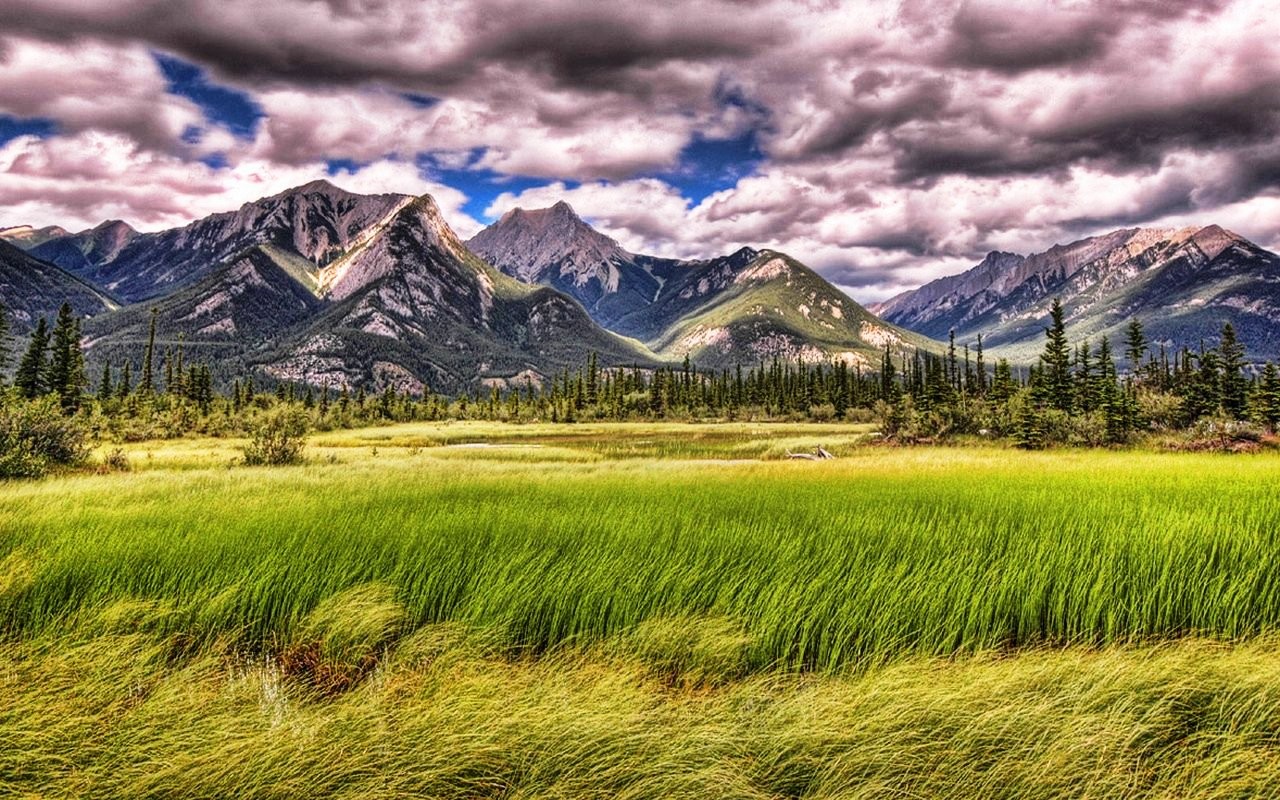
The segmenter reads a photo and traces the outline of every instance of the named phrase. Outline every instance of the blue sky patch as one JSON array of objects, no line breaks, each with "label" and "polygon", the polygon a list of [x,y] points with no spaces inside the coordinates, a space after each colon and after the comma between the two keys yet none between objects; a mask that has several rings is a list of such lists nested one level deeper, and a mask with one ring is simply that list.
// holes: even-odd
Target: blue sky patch
[{"label": "blue sky patch", "polygon": [[440,99],[432,96],[417,93],[407,92],[400,92],[400,97],[416,107],[421,108],[430,108],[440,103]]},{"label": "blue sky patch", "polygon": [[335,158],[326,161],[326,171],[328,175],[332,177],[344,173],[348,174],[357,172],[364,168],[367,164],[344,158]]},{"label": "blue sky patch", "polygon": [[682,195],[696,204],[715,192],[732,187],[742,178],[753,174],[764,159],[759,145],[756,131],[750,130],[734,139],[708,139],[698,135],[682,150],[678,166],[673,169],[656,173],[650,176],[658,178],[679,189]]},{"label": "blue sky patch", "polygon": [[52,120],[41,118],[20,118],[0,113],[0,146],[20,136],[32,135],[41,138],[47,138],[54,135],[58,132],[58,125]]},{"label": "blue sky patch", "polygon": [[[443,167],[431,154],[423,153],[417,159],[417,165],[425,178],[442,183],[457,189],[467,195],[468,199],[462,209],[475,220],[490,222],[497,218],[485,214],[485,210],[501,194],[509,192],[517,194],[528,189],[545,186],[553,182],[546,179],[504,175],[487,168],[463,167]],[[481,148],[473,152],[470,163],[474,163],[484,152]],[[567,187],[572,188],[579,184],[565,181]]]},{"label": "blue sky patch", "polygon": [[153,52],[152,55],[168,82],[171,93],[188,99],[200,107],[209,122],[222,126],[238,137],[244,139],[252,138],[264,113],[247,93],[211,82],[204,69],[196,65],[162,53]]},{"label": "blue sky patch", "polygon": [[200,157],[200,161],[211,168],[217,170],[225,169],[230,166],[225,153],[216,152]]}]

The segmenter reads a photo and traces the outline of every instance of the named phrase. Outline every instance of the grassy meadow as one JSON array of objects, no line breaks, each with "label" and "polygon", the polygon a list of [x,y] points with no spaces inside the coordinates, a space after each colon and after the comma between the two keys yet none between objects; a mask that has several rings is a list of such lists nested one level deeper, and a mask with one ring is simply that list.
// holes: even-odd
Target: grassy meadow
[{"label": "grassy meadow", "polygon": [[[865,429],[848,425],[497,425],[450,422],[312,434],[304,467],[237,467],[238,441],[194,438],[125,446],[133,471],[0,484],[0,797],[1244,797],[1280,793],[1280,494],[1280,457],[1081,450],[1029,453],[999,448],[889,448],[866,445]],[[840,458],[820,463],[785,459],[821,444]]]}]

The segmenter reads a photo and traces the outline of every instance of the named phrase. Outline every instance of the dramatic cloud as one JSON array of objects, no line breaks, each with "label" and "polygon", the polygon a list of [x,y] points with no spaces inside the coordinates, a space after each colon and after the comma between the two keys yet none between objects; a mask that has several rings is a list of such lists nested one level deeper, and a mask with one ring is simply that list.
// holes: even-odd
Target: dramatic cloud
[{"label": "dramatic cloud", "polygon": [[776,0],[677,0],[661,4],[494,0],[0,0],[0,223],[88,224],[109,215],[150,227],[173,224],[323,175],[353,189],[435,192],[463,234],[514,205],[539,206],[565,199],[632,250],[700,258],[748,244],[781,248],[814,265],[861,300],[872,300],[977,262],[988,249],[1029,251],[1116,227],[1219,222],[1268,246],[1280,243],[1280,47],[1267,0],[982,0],[876,0],[854,4]]}]

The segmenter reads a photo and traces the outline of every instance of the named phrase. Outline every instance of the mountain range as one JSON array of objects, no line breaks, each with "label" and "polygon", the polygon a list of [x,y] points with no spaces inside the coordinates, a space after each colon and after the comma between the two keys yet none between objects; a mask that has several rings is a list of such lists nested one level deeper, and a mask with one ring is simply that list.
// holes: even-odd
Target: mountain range
[{"label": "mountain range", "polygon": [[467,242],[470,249],[513,278],[554,288],[574,297],[603,327],[644,342],[660,357],[669,360],[687,357],[706,367],[725,368],[778,358],[813,361],[842,360],[852,366],[874,366],[886,344],[896,352],[937,346],[928,339],[879,320],[808,267],[780,252],[743,247],[732,254],[704,261],[683,261],[629,253],[613,240],[590,227],[563,201],[545,210],[514,209]]},{"label": "mountain range", "polygon": [[980,335],[991,354],[1028,362],[1040,351],[1049,302],[1062,298],[1073,338],[1118,336],[1130,318],[1141,318],[1155,341],[1175,348],[1215,339],[1223,321],[1233,321],[1252,359],[1280,356],[1280,257],[1216,226],[1175,230],[1125,229],[1026,256],[994,251],[975,267],[866,309],[796,259],[781,252],[744,247],[714,259],[682,260],[632,253],[587,223],[565,202],[543,209],[514,209],[464,243],[448,225],[430,196],[354,194],[318,180],[172,230],[144,234],[116,219],[75,234],[58,227],[0,229],[0,302],[11,309],[20,333],[67,301],[82,317],[90,363],[138,361],[154,315],[161,349],[188,348],[187,359],[209,361],[223,380],[250,371],[275,379],[342,386],[446,391],[541,382],[596,355],[602,365],[651,368],[689,358],[703,367],[729,368],[772,360],[834,361],[873,370],[886,347],[898,355],[920,349],[938,352],[951,330],[966,344]]},{"label": "mountain range", "polygon": [[[475,257],[453,232],[430,196],[355,195],[319,181],[197,222],[181,230],[138,235],[115,256],[94,266],[91,272],[117,293],[146,299],[91,319],[84,326],[89,359],[101,362],[136,358],[144,345],[154,312],[160,347],[171,350],[181,342],[190,359],[211,360],[224,378],[253,369],[274,378],[337,387],[363,385],[401,389],[453,391],[481,384],[537,382],[560,370],[580,366],[593,351],[603,365],[656,366],[654,355],[637,343],[599,328],[579,305],[558,292],[517,282]],[[166,288],[147,288],[138,273],[149,274]],[[34,247],[47,251],[59,239]],[[137,266],[140,272],[125,271],[125,263]],[[168,262],[158,254],[175,253]]]},{"label": "mountain range", "polygon": [[1061,300],[1071,338],[1097,340],[1106,335],[1118,343],[1129,320],[1141,319],[1151,341],[1170,349],[1215,343],[1224,322],[1231,322],[1251,358],[1260,360],[1280,357],[1280,257],[1217,225],[1176,229],[1132,228],[1092,237],[1027,256],[994,251],[968,271],[936,280],[871,308],[889,321],[940,339],[955,331],[958,340],[971,341],[981,334],[987,346],[1018,361],[1030,361],[1043,346],[1047,309],[1055,297]]},{"label": "mountain range", "polygon": [[137,361],[154,317],[160,349],[186,348],[187,358],[211,362],[222,378],[254,370],[275,379],[340,386],[391,386],[412,391],[537,384],[565,369],[577,368],[594,352],[602,365],[652,368],[688,357],[705,367],[728,367],[773,359],[842,360],[858,366],[872,366],[886,344],[899,353],[937,344],[879,320],[805,266],[781,253],[744,248],[718,259],[685,261],[632,254],[588,225],[565,203],[538,210],[515,210],[464,244],[448,226],[432,198],[393,194],[359,195],[318,180],[172,230],[144,234],[116,219],[79,233],[21,226],[4,230],[7,252],[21,256],[24,270],[44,281],[0,286],[0,300],[30,321],[68,299],[82,315],[90,362]]}]

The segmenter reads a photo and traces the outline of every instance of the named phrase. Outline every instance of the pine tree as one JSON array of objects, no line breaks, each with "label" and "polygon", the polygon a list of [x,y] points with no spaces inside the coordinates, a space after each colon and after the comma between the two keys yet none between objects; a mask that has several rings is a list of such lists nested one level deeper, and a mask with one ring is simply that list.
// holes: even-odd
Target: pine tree
[{"label": "pine tree", "polygon": [[109,362],[104,364],[97,394],[98,401],[104,404],[113,397],[113,386],[110,363]]},{"label": "pine tree", "polygon": [[1130,374],[1136,377],[1142,368],[1149,344],[1145,335],[1141,322],[1135,318],[1129,322],[1126,330],[1125,355],[1129,363]]},{"label": "pine tree", "polygon": [[889,346],[886,345],[883,354],[880,373],[880,399],[886,402],[895,402],[899,395],[899,388],[896,378],[896,369],[891,356]]},{"label": "pine tree", "polygon": [[145,395],[150,395],[154,393],[153,369],[156,328],[158,308],[153,307],[151,311],[147,344],[144,354],[142,377],[138,388],[139,392]]},{"label": "pine tree", "polygon": [[88,389],[89,383],[83,351],[81,346],[82,334],[80,318],[76,318],[73,323],[70,380],[73,393],[73,409],[78,411],[84,392]]},{"label": "pine tree", "polygon": [[1017,389],[1009,362],[1004,357],[997,360],[990,392],[990,398],[997,403],[1004,403],[1012,397]]},{"label": "pine tree", "polygon": [[1041,360],[1043,365],[1042,384],[1045,400],[1053,407],[1068,413],[1072,412],[1072,385],[1070,369],[1070,350],[1065,329],[1064,314],[1060,301],[1055,299],[1050,310],[1051,324],[1046,330],[1046,345]]},{"label": "pine tree", "polygon": [[593,350],[589,355],[587,371],[586,398],[587,402],[594,405],[597,402],[600,372],[598,368],[597,355]]},{"label": "pine tree", "polygon": [[126,360],[123,367],[121,379],[117,389],[117,397],[122,400],[128,398],[132,391],[132,387],[131,362]]},{"label": "pine tree", "polygon": [[190,397],[190,391],[186,384],[184,365],[184,350],[185,334],[180,334],[178,344],[174,369],[174,379],[177,385],[171,391],[179,396]]},{"label": "pine tree", "polygon": [[74,315],[69,304],[65,303],[60,308],[51,339],[50,356],[47,391],[58,396],[64,412],[71,413],[78,410],[86,383],[83,355],[80,344],[80,322]]},{"label": "pine tree", "polygon": [[1221,410],[1221,380],[1218,353],[1211,349],[1201,353],[1198,359],[1198,368],[1192,370],[1189,354],[1184,357],[1184,376],[1181,380],[1184,390],[1184,411],[1188,422],[1193,422],[1205,416],[1212,416]]},{"label": "pine tree", "polygon": [[14,385],[22,397],[34,399],[48,392],[46,355],[49,344],[49,334],[46,320],[42,317],[38,321],[30,340],[28,348],[19,362],[14,380]]},{"label": "pine tree", "polygon": [[1218,351],[1220,366],[1220,401],[1223,412],[1228,416],[1235,419],[1243,419],[1246,411],[1248,386],[1246,378],[1243,373],[1245,352],[1243,346],[1239,343],[1232,325],[1228,321],[1223,327]]},{"label": "pine tree", "polygon": [[1046,443],[1046,437],[1045,423],[1042,411],[1033,403],[1027,402],[1022,404],[1015,422],[1015,442],[1021,449],[1043,449]]},{"label": "pine tree", "polygon": [[956,348],[955,343],[955,332],[952,328],[949,332],[949,341],[947,357],[946,374],[947,379],[953,389],[959,389],[959,373]]},{"label": "pine tree", "polygon": [[1075,378],[1076,384],[1076,392],[1075,407],[1086,414],[1096,409],[1098,405],[1097,382],[1088,341],[1086,339],[1077,349],[1075,360],[1076,366]]},{"label": "pine tree", "polygon": [[1280,427],[1280,372],[1274,363],[1268,362],[1263,370],[1258,387],[1258,409],[1260,421],[1274,432]]},{"label": "pine tree", "polygon": [[59,310],[51,336],[48,373],[46,389],[49,393],[58,395],[64,409],[68,409],[72,392],[72,375],[73,347],[78,346],[73,337],[73,315],[70,305],[64,302]]},{"label": "pine tree", "polygon": [[10,364],[11,358],[11,354],[8,338],[10,334],[10,326],[8,312],[7,308],[0,302],[0,390],[4,387],[5,374]]},{"label": "pine tree", "polygon": [[988,386],[988,380],[986,372],[982,335],[978,334],[976,344],[976,395],[979,397],[985,397]]}]

